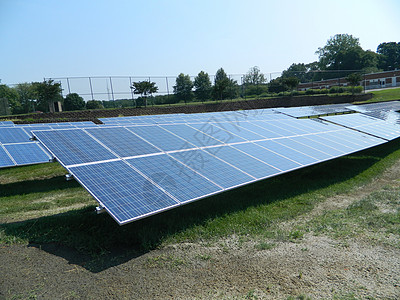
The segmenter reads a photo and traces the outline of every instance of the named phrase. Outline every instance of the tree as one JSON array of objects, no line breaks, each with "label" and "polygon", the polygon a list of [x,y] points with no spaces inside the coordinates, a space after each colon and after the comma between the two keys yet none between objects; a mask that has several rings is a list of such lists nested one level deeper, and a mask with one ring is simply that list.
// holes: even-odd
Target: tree
[{"label": "tree", "polygon": [[359,73],[352,73],[346,77],[346,79],[352,87],[352,95],[354,95],[354,87],[359,85],[362,80],[363,79],[361,74]]},{"label": "tree", "polygon": [[64,100],[64,110],[69,111],[79,110],[83,110],[85,107],[85,102],[83,98],[76,93],[71,93],[66,96]]},{"label": "tree", "polygon": [[101,101],[93,100],[89,100],[88,102],[87,100],[86,107],[88,109],[102,109],[105,107],[103,106]]},{"label": "tree", "polygon": [[294,77],[298,78],[300,82],[304,83],[313,81],[315,73],[315,71],[319,71],[318,62],[314,62],[312,63],[306,64],[302,63],[298,63],[298,64],[294,63],[286,70],[282,72],[282,78]]},{"label": "tree", "polygon": [[299,83],[299,79],[296,77],[287,77],[282,79],[283,84],[287,86],[290,91],[292,91],[297,88],[297,87]]},{"label": "tree", "polygon": [[361,57],[362,65],[362,69],[361,69],[364,74],[371,73],[375,73],[383,71],[383,70],[379,68],[379,61],[380,55],[370,50],[366,50],[368,51],[364,51]]},{"label": "tree", "polygon": [[194,91],[196,98],[202,101],[202,102],[206,100],[210,99],[211,95],[212,87],[210,79],[208,74],[203,71],[202,71],[195,77],[194,82],[195,91]]},{"label": "tree", "polygon": [[17,84],[14,88],[17,93],[18,93],[19,97],[19,101],[21,105],[20,108],[20,112],[17,113],[25,113],[34,112],[35,110],[35,100],[37,97],[36,92],[34,86],[30,83],[19,83],[21,84]]},{"label": "tree", "polygon": [[321,70],[332,72],[325,72],[320,74],[315,78],[316,80],[327,79],[346,76],[357,70],[370,71],[378,70],[378,58],[377,54],[369,50],[364,52],[359,43],[359,39],[347,34],[338,34],[329,39],[324,47],[318,49],[315,53],[319,55],[319,61],[318,63]]},{"label": "tree", "polygon": [[136,94],[140,94],[144,99],[145,105],[147,108],[147,96],[157,92],[158,91],[158,87],[157,87],[155,82],[145,81],[141,81],[137,82],[133,82],[132,86],[129,88],[133,89],[135,95]]},{"label": "tree", "polygon": [[186,104],[188,100],[189,101],[192,100],[194,95],[192,90],[194,85],[192,81],[191,80],[189,75],[185,75],[181,72],[176,79],[176,85],[173,87],[174,93],[178,99],[183,99]]},{"label": "tree", "polygon": [[283,92],[287,90],[287,86],[283,83],[283,79],[280,77],[277,78],[270,81],[268,87],[268,91],[272,93],[278,93]]},{"label": "tree", "polygon": [[359,42],[359,39],[352,36],[348,34],[337,34],[329,39],[324,47],[317,49],[316,53],[319,57],[319,62],[320,68],[324,70],[328,69],[332,69],[336,70],[339,66],[343,57],[343,53],[348,51],[362,49]]},{"label": "tree", "polygon": [[221,68],[217,70],[214,81],[213,93],[214,99],[218,99],[220,100],[225,99],[226,95],[226,91],[231,82],[223,69],[224,68]]},{"label": "tree", "polygon": [[[13,114],[19,113],[20,109],[21,109],[21,105],[19,101],[19,96],[15,89],[11,88],[4,84],[0,84],[0,99],[6,99],[3,104],[7,102],[9,102],[8,103],[10,107],[12,115]],[[6,107],[4,110],[7,111]]]},{"label": "tree", "polygon": [[400,42],[396,43],[397,42],[389,42],[387,43],[382,43],[378,45],[377,49],[377,53],[380,54],[379,61],[379,67],[386,71],[389,70],[399,69],[400,67]]},{"label": "tree", "polygon": [[54,105],[54,102],[62,101],[63,99],[61,95],[62,91],[61,84],[55,82],[51,79],[47,80],[49,81],[37,82],[31,83],[35,91],[37,99],[37,109],[46,112],[50,110],[50,106]]},{"label": "tree", "polygon": [[258,66],[253,66],[255,67],[250,68],[246,75],[244,76],[243,81],[244,84],[253,85],[257,85],[264,84],[266,81],[264,74],[262,74]]},{"label": "tree", "polygon": [[246,75],[243,78],[243,83],[245,90],[245,94],[259,95],[260,94],[265,91],[265,84],[266,80],[264,76],[261,72],[259,68],[260,67],[255,66],[251,68],[250,68]]}]

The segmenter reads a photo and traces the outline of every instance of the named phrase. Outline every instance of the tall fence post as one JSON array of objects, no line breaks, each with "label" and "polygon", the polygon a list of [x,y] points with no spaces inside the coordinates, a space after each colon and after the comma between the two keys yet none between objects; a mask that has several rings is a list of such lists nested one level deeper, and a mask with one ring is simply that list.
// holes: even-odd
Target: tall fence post
[{"label": "tall fence post", "polygon": [[111,92],[112,96],[112,100],[115,101],[113,88],[112,81],[112,77],[111,76],[109,77],[110,83]]},{"label": "tall fence post", "polygon": [[69,94],[71,94],[70,86],[69,79],[68,77],[66,78],[67,82],[68,90]]},{"label": "tall fence post", "polygon": [[130,84],[131,98],[133,102],[133,106],[135,107],[137,106],[136,104],[136,100],[134,98],[134,92],[132,86],[132,78],[130,77],[129,76]]},{"label": "tall fence post", "polygon": [[88,77],[89,81],[89,82],[91,93],[92,100],[94,100],[93,88],[92,87],[91,77]]}]

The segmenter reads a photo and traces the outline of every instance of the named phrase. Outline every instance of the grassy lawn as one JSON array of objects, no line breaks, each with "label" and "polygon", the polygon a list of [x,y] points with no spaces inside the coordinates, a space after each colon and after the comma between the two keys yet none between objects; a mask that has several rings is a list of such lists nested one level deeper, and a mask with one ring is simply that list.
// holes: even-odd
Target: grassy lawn
[{"label": "grassy lawn", "polygon": [[[142,251],[177,242],[200,241],[213,242],[219,238],[233,235],[258,240],[260,249],[273,247],[273,244],[261,242],[267,238],[274,241],[294,240],[302,237],[306,229],[300,227],[295,230],[282,231],[277,224],[307,213],[326,197],[347,193],[371,181],[400,158],[400,141],[392,141],[381,146],[262,181],[195,202],[121,227],[107,214],[96,215],[94,211],[97,202],[75,181],[65,181],[64,176],[66,171],[56,163],[4,169],[0,170],[0,243],[10,244],[14,243],[35,244],[57,243],[76,249],[83,253],[97,256],[117,249],[126,249]],[[396,222],[390,230],[399,234],[399,226]],[[356,219],[359,208],[355,207],[350,211]],[[362,202],[359,207],[369,207]]]},{"label": "grassy lawn", "polygon": [[379,102],[395,100],[400,100],[400,88],[390,88],[392,89],[388,89],[377,91],[372,91],[373,97],[372,99],[366,102],[366,103]]}]

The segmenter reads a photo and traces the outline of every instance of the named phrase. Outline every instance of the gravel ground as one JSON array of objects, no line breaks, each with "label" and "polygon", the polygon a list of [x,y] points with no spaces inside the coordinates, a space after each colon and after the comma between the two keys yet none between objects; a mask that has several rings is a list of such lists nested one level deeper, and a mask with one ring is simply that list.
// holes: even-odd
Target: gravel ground
[{"label": "gravel ground", "polygon": [[[400,299],[400,249],[392,243],[383,243],[369,237],[367,229],[361,236],[340,239],[321,234],[317,236],[311,231],[295,241],[282,241],[262,250],[256,247],[259,241],[232,236],[216,241],[169,245],[162,248],[142,254],[135,253],[126,249],[101,257],[94,263],[91,258],[60,245],[0,245],[0,299],[309,299]],[[340,209],[385,186],[399,187],[400,166],[397,164],[378,179],[349,195],[341,195],[325,200],[306,216],[302,216],[290,222],[279,224],[284,228],[300,224],[307,224],[313,218],[328,210]]]}]

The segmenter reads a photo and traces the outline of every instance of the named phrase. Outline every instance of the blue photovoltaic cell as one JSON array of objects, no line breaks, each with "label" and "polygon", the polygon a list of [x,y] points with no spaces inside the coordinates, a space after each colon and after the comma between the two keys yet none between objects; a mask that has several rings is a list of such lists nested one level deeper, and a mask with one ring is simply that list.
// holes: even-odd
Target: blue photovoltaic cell
[{"label": "blue photovoltaic cell", "polygon": [[30,137],[22,128],[12,127],[5,127],[7,128],[0,127],[0,143],[12,143],[29,142]]},{"label": "blue photovoltaic cell", "polygon": [[273,121],[255,121],[251,123],[255,124],[253,125],[255,126],[263,129],[270,133],[269,135],[265,135],[266,138],[272,138],[288,136],[292,136],[294,134],[291,132],[286,131],[282,132],[279,131],[281,131],[280,129],[275,127],[276,126],[271,126],[271,123],[275,122]]},{"label": "blue photovoltaic cell", "polygon": [[32,136],[32,135],[31,131],[36,130],[49,130],[52,128],[49,126],[22,126],[27,133],[31,136]]},{"label": "blue photovoltaic cell", "polygon": [[364,114],[371,117],[383,120],[388,123],[400,125],[400,113],[399,113],[395,111],[385,110],[381,110],[383,111],[373,111],[362,113]]},{"label": "blue photovoltaic cell", "polygon": [[282,156],[258,145],[253,143],[246,143],[242,144],[234,145],[232,147],[242,151],[261,160],[278,169],[282,171],[286,171],[297,168],[301,167],[301,164],[297,163],[290,159]]},{"label": "blue photovoltaic cell", "polygon": [[241,137],[242,139],[246,141],[263,139],[264,137],[259,134],[256,133],[248,130],[241,126],[244,122],[237,123],[222,123],[222,122],[215,125],[219,127],[233,133],[234,134]]},{"label": "blue photovoltaic cell", "polygon": [[194,124],[188,124],[198,130],[199,132],[195,134],[196,139],[200,141],[200,145],[208,146],[215,145],[219,145],[223,143],[230,143],[243,142],[246,140],[222,128],[216,126],[211,123],[196,123]]},{"label": "blue photovoltaic cell", "polygon": [[395,124],[378,119],[362,114],[346,114],[348,115],[343,115],[324,117],[323,119],[342,125],[348,127],[353,128],[372,135],[390,140],[391,140],[400,136],[400,126]]},{"label": "blue photovoltaic cell", "polygon": [[275,138],[280,137],[282,136],[278,134],[269,130],[256,125],[255,122],[241,122],[239,126],[251,132],[253,132],[265,139],[266,138]]},{"label": "blue photovoltaic cell", "polygon": [[284,126],[276,121],[261,121],[257,123],[257,125],[272,131],[275,132],[284,137],[297,135],[295,131],[294,132],[291,128],[287,128],[287,126]]},{"label": "blue photovoltaic cell", "polygon": [[194,145],[198,147],[203,147],[216,145],[224,143],[223,142],[215,139],[209,135],[207,135],[203,132],[201,132],[193,128],[192,128],[185,124],[179,124],[177,125],[162,125],[161,127],[175,134]]},{"label": "blue photovoltaic cell", "polygon": [[92,135],[97,139],[103,144],[109,148],[119,156],[124,157],[134,156],[160,152],[160,150],[156,148],[142,139],[125,128],[121,127],[99,127],[95,128],[86,129],[87,132]]},{"label": "blue photovoltaic cell", "polygon": [[210,181],[196,173],[172,158],[165,154],[152,156],[140,157],[126,160],[132,165],[181,202],[185,202],[193,200],[197,198],[212,194],[222,190],[222,189]]},{"label": "blue photovoltaic cell", "polygon": [[[308,165],[317,162],[318,160],[307,155],[290,148],[271,140],[270,140],[258,142],[255,143],[269,150],[288,158],[302,165]],[[280,140],[276,140],[276,141],[285,140],[283,139],[278,139]]]},{"label": "blue photovoltaic cell", "polygon": [[[302,142],[315,148],[319,150],[327,152],[335,156],[338,155],[343,155],[350,152],[352,148],[342,144],[341,144],[336,141],[330,140],[326,138],[325,138],[323,134],[318,134],[314,135],[308,135],[301,138],[303,138]],[[292,139],[297,140],[297,136]]]},{"label": "blue photovoltaic cell", "polygon": [[307,153],[309,153],[312,157],[311,153],[316,153],[321,157],[327,157],[325,158],[320,158],[323,159],[327,159],[331,157],[339,156],[344,154],[344,152],[330,147],[326,145],[322,144],[318,141],[318,137],[313,136],[315,137],[311,140],[306,138],[310,137],[308,136],[300,136],[291,138],[290,139],[298,143],[308,147],[312,149],[312,151]]},{"label": "blue photovoltaic cell", "polygon": [[14,166],[15,164],[6,152],[0,145],[0,167],[5,167]]},{"label": "blue photovoltaic cell", "polygon": [[386,142],[384,140],[375,138],[371,136],[353,131],[349,130],[345,130],[343,131],[333,132],[329,132],[324,134],[324,138],[330,139],[345,145],[353,150],[353,152],[377,145],[381,143]]},{"label": "blue photovoltaic cell", "polygon": [[34,142],[29,143],[13,144],[3,145],[17,163],[17,165],[21,165],[41,163],[49,162],[50,158],[38,144]]},{"label": "blue photovoltaic cell", "polygon": [[277,174],[281,171],[270,166],[265,163],[254,158],[229,146],[220,146],[222,147],[217,147],[205,149],[208,152],[229,163],[250,175],[258,179],[270,176],[276,174]]},{"label": "blue photovoltaic cell", "polygon": [[275,141],[278,142],[278,143],[290,148],[294,149],[295,151],[303,153],[314,158],[318,160],[325,160],[331,158],[331,155],[325,153],[317,150],[309,146],[300,143],[295,141],[294,140],[289,138],[284,138],[286,139],[280,139]]},{"label": "blue photovoltaic cell", "polygon": [[121,224],[137,219],[146,215],[155,213],[177,205],[179,203],[173,199],[122,161],[113,161],[110,162],[78,166],[70,168],[71,173],[90,191],[92,195],[100,201],[111,215]]},{"label": "blue photovoltaic cell", "polygon": [[15,124],[11,121],[0,121],[0,126],[12,126]]},{"label": "blue photovoltaic cell", "polygon": [[141,137],[155,146],[163,150],[163,151],[167,151],[183,149],[195,148],[196,146],[170,133],[158,126],[132,126],[126,128],[135,133]]},{"label": "blue photovoltaic cell", "polygon": [[170,155],[199,173],[208,178],[212,181],[226,189],[235,186],[250,182],[254,180],[253,178],[243,172],[224,162],[211,155],[205,151],[201,150],[191,150],[187,151],[177,152]]},{"label": "blue photovoltaic cell", "polygon": [[117,158],[117,157],[83,131],[79,129],[67,129],[65,130],[39,131],[33,132],[40,142],[46,146],[63,164],[68,165],[92,162],[113,159]]},{"label": "blue photovoltaic cell", "polygon": [[303,124],[305,123],[301,120],[295,119],[291,120],[278,121],[274,122],[274,125],[281,128],[285,128],[290,131],[292,135],[299,135],[306,134],[310,133],[310,129],[306,127]]},{"label": "blue photovoltaic cell", "polygon": [[309,106],[295,107],[279,108],[275,108],[274,110],[297,118],[311,116],[316,116],[329,114],[343,112],[348,112],[352,111],[346,106],[349,106],[349,104],[333,104],[331,105],[325,105]]}]

